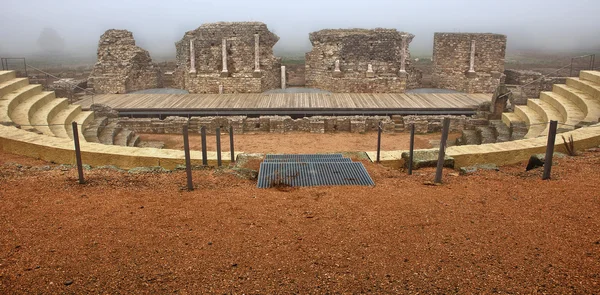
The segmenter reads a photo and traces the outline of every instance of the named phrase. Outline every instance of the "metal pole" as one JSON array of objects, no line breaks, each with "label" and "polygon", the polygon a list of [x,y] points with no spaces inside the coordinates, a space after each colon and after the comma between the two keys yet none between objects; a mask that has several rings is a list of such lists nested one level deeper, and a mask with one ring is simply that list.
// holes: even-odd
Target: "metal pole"
[{"label": "metal pole", "polygon": [[380,159],[381,145],[381,139],[382,129],[381,122],[379,122],[378,129],[377,149],[377,160],[376,158],[377,163],[380,163]]},{"label": "metal pole", "polygon": [[408,171],[408,175],[412,175],[413,166],[414,146],[415,127],[414,123],[411,124],[410,135],[410,143],[409,156]]},{"label": "metal pole", "polygon": [[221,151],[221,145],[220,132],[220,128],[216,128],[216,139],[217,157],[217,166],[220,167],[222,166]]},{"label": "metal pole", "polygon": [[187,185],[188,191],[193,191],[192,171],[191,166],[190,151],[188,133],[188,126],[184,124],[183,129],[183,137],[184,143],[185,161],[186,169],[187,181]]},{"label": "metal pole", "polygon": [[234,163],[235,161],[234,144],[234,131],[232,126],[231,125],[229,129],[230,145],[230,149],[231,163]]},{"label": "metal pole", "polygon": [[449,131],[450,119],[448,118],[444,118],[443,123],[442,137],[441,139],[439,153],[436,173],[435,178],[435,183],[442,183],[442,173],[445,157],[445,149]]},{"label": "metal pole", "polygon": [[551,177],[552,160],[553,156],[557,129],[557,121],[550,121],[546,152],[545,159],[544,167],[544,171],[542,179],[545,180],[550,179]]},{"label": "metal pole", "polygon": [[203,166],[207,166],[208,165],[207,158],[207,152],[206,133],[206,129],[203,125],[201,128],[201,137],[202,155],[202,160]]},{"label": "metal pole", "polygon": [[78,129],[77,122],[72,122],[73,137],[74,141],[76,158],[78,172],[79,184],[84,184],[85,182],[83,172],[81,153],[79,139]]}]

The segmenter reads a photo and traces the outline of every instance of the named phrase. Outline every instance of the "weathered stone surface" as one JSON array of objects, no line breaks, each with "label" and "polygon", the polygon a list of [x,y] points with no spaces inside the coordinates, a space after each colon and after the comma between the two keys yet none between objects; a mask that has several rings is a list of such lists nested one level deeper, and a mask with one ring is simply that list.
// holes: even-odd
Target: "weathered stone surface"
[{"label": "weathered stone surface", "polygon": [[[415,150],[413,154],[413,169],[417,169],[425,167],[437,167],[437,163],[439,155],[439,149],[429,149],[425,150]],[[444,163],[444,167],[454,168],[454,158],[453,158],[445,154]],[[401,158],[405,160],[405,168],[408,168],[408,164],[410,161],[410,157],[409,152],[402,152]]]},{"label": "weathered stone surface", "polygon": [[[176,86],[194,93],[219,93],[220,85],[224,93],[259,93],[271,89],[279,88],[280,84],[281,59],[273,56],[273,47],[278,41],[280,37],[269,31],[265,23],[257,22],[221,22],[204,24],[195,30],[186,32],[183,38],[176,45],[176,51],[177,67],[174,73],[174,82]],[[258,68],[256,61],[258,52]],[[255,47],[257,40],[259,47]],[[192,68],[192,59],[195,66]],[[227,58],[222,58],[224,53]],[[192,51],[194,55],[191,59]]]},{"label": "weathered stone surface", "polygon": [[126,30],[116,30],[112,29],[105,32],[100,38],[97,51],[98,59],[88,79],[88,87],[93,88],[95,93],[126,93],[139,90],[157,88],[162,87],[162,82],[161,73],[159,67],[153,63],[149,53],[145,50],[135,45],[135,41],[132,33]]},{"label": "weathered stone surface", "polygon": [[[465,33],[435,33],[434,42],[432,84],[435,88],[450,89],[470,93],[493,93],[503,79],[506,45],[506,36],[497,34]],[[473,68],[474,72],[469,72],[472,57],[474,58],[473,63]],[[473,48],[475,48],[474,55],[471,54]]]},{"label": "weathered stone surface", "polygon": [[[183,117],[168,117],[162,120],[157,118],[131,118],[121,117],[118,122],[119,126],[139,133],[172,134],[180,134],[184,125],[188,125],[189,132],[198,132],[203,125],[208,134],[214,134],[217,127],[223,132],[228,132],[229,127],[233,127],[235,133],[254,133],[258,132],[273,133],[305,132],[320,133],[350,132],[355,133],[376,132],[381,121],[383,133],[392,133],[405,131],[396,128],[397,124],[388,116],[318,116],[293,119],[288,116],[262,116],[258,118],[250,118],[243,116],[234,116],[230,117],[193,117],[189,118]],[[403,120],[408,127],[411,122],[415,124],[417,133],[441,132],[442,120],[446,117],[451,119],[450,132],[459,132],[468,125],[471,118],[465,116],[404,116]],[[94,109],[105,113],[111,111],[108,109],[103,109],[101,104]]]},{"label": "weathered stone surface", "polygon": [[[416,88],[420,83],[421,73],[410,66],[410,55],[408,47],[415,35],[391,29],[339,29],[335,30],[323,30],[309,34],[313,47],[312,51],[306,54],[306,86],[335,92],[375,93],[377,92],[402,93],[408,88]],[[401,72],[403,62],[405,72]]]},{"label": "weathered stone surface", "polygon": [[[520,70],[508,69],[503,72],[506,75],[505,84],[523,86],[518,89],[523,92],[523,97],[528,98],[537,98],[540,96],[540,92],[545,91],[552,91],[553,84],[562,84],[566,83],[566,77],[543,77],[542,73],[528,70]],[[521,104],[519,101],[514,104]]]}]

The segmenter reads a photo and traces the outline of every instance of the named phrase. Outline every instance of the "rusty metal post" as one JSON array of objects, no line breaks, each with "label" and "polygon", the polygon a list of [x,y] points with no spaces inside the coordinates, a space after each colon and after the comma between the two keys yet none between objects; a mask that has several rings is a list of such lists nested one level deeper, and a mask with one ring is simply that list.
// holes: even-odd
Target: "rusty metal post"
[{"label": "rusty metal post", "polygon": [[221,167],[222,166],[221,151],[221,145],[220,132],[220,128],[216,128],[216,140],[217,158],[217,167]]},{"label": "rusty metal post", "polygon": [[188,126],[184,124],[183,129],[184,150],[185,156],[186,173],[187,177],[187,185],[188,191],[193,191],[192,171],[191,166],[190,151],[188,133]]},{"label": "rusty metal post", "polygon": [[235,161],[234,143],[234,131],[232,126],[231,125],[229,129],[230,145],[230,151],[231,163],[234,163]]},{"label": "rusty metal post", "polygon": [[542,179],[545,180],[550,179],[551,177],[552,160],[554,152],[554,148],[557,130],[557,121],[550,121],[547,144],[545,159],[543,176]]},{"label": "rusty metal post", "polygon": [[207,166],[208,165],[207,158],[207,150],[206,133],[206,129],[203,125],[201,128],[201,139],[202,157],[202,162],[203,166]]},{"label": "rusty metal post", "polygon": [[82,164],[82,160],[80,146],[78,129],[77,122],[72,122],[72,126],[73,136],[75,148],[76,159],[78,172],[79,184],[83,184],[85,183]]},{"label": "rusty metal post", "polygon": [[442,173],[444,164],[445,156],[446,141],[447,141],[449,131],[450,119],[448,118],[444,118],[443,123],[442,137],[441,139],[439,153],[437,166],[435,178],[435,183],[442,183]]},{"label": "rusty metal post", "polygon": [[411,124],[410,135],[410,141],[409,156],[408,171],[408,175],[412,175],[413,166],[414,146],[415,127],[414,123]]},{"label": "rusty metal post", "polygon": [[378,163],[380,163],[381,144],[381,140],[382,130],[381,122],[379,122],[378,129],[377,150],[377,152],[376,161]]}]

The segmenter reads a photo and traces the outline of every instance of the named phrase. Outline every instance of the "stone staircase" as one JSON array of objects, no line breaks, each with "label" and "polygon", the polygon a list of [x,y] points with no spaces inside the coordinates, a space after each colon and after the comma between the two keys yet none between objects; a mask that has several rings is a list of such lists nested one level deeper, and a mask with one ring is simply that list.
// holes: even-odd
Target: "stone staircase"
[{"label": "stone staircase", "polygon": [[598,123],[600,119],[600,71],[581,71],[579,77],[567,78],[565,84],[555,84],[552,91],[542,91],[539,98],[528,98],[525,104],[515,104],[513,112],[502,113],[502,120],[491,120],[487,126],[477,126],[472,130],[464,130],[462,136],[456,142],[460,145],[470,145],[503,142],[511,140],[528,139],[547,136],[550,120],[558,121],[558,133],[565,132],[578,128]]},{"label": "stone staircase", "polygon": [[[108,131],[101,141],[98,135],[104,132],[105,126],[102,122],[107,122],[108,118],[96,118],[93,111],[82,111],[81,106],[69,104],[67,98],[55,98],[55,92],[43,91],[42,85],[30,84],[27,78],[17,78],[14,71],[0,71],[0,124],[8,126],[15,126],[28,131],[55,137],[72,139],[73,133],[71,122],[77,122],[80,127],[79,131],[80,139],[85,141],[126,146],[136,146],[139,142],[139,137],[132,131],[120,128],[113,121],[112,131]],[[98,136],[92,136],[95,132]]]}]

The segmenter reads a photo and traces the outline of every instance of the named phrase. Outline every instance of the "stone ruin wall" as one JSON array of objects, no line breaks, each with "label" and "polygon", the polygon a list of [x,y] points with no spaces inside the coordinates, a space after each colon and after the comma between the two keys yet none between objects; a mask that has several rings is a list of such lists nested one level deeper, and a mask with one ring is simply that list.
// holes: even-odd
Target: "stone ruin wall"
[{"label": "stone ruin wall", "polygon": [[436,132],[441,132],[443,119],[447,117],[451,119],[450,132],[459,132],[465,129],[474,129],[474,125],[482,125],[478,120],[467,116],[429,116],[408,115],[404,116],[319,116],[294,119],[288,116],[263,116],[256,118],[252,118],[244,116],[218,117],[193,117],[189,119],[185,117],[168,117],[163,120],[156,118],[119,118],[119,126],[140,133],[163,134],[181,134],[184,125],[188,125],[190,132],[196,133],[200,132],[200,127],[205,126],[208,134],[214,134],[217,127],[224,133],[232,126],[236,134],[249,133],[286,133],[295,132],[328,133],[346,132],[357,133],[376,132],[379,122],[382,122],[384,133],[406,132],[411,124],[415,124],[416,133],[422,134]]},{"label": "stone ruin wall", "polygon": [[157,88],[162,87],[162,80],[160,68],[152,62],[149,52],[135,45],[135,41],[132,33],[126,30],[116,30],[112,29],[105,32],[100,38],[97,53],[98,59],[88,79],[88,87],[93,88],[95,93],[117,93],[121,94],[139,90]]},{"label": "stone ruin wall", "polygon": [[506,46],[506,35],[479,33],[435,33],[434,38],[432,83],[434,88],[450,89],[470,93],[493,93],[502,82],[504,70]]},{"label": "stone ruin wall", "polygon": [[[193,93],[220,93],[220,84],[224,93],[260,93],[270,89],[279,88],[281,79],[281,59],[273,56],[273,46],[278,42],[279,37],[268,30],[267,26],[263,23],[257,22],[222,22],[218,23],[203,24],[197,30],[186,32],[184,36],[176,45],[176,54],[177,66],[173,76],[175,86]],[[258,60],[256,53],[258,48]]]},{"label": "stone ruin wall", "polygon": [[[306,54],[306,86],[341,93],[402,93],[408,88],[416,88],[420,85],[421,74],[410,65],[410,53],[407,47],[414,37],[414,35],[392,29],[376,29],[372,30],[360,29],[340,29],[336,30],[323,30],[309,34],[313,47],[312,51]],[[339,71],[335,64],[339,61]],[[369,71],[369,63],[372,67],[372,71]]]},{"label": "stone ruin wall", "polygon": [[541,91],[552,91],[553,85],[556,84],[566,84],[566,77],[543,77],[543,74],[539,72],[527,70],[520,70],[508,69],[504,71],[505,77],[505,84],[510,85],[517,85],[521,86],[525,96],[523,99],[515,100],[516,104],[526,104],[526,98],[539,98]]}]

